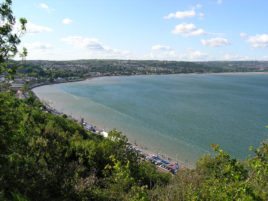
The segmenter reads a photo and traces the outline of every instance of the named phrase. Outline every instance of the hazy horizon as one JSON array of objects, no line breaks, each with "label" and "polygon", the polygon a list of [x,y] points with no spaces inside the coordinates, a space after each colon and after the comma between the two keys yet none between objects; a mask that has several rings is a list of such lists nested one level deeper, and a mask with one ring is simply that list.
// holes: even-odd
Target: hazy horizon
[{"label": "hazy horizon", "polygon": [[[99,60],[114,61],[112,60],[119,61],[151,61],[168,62],[191,62],[195,63],[200,62],[268,62],[268,60],[202,60],[191,61],[183,60],[167,60],[149,59],[97,59],[93,58],[87,59],[80,58],[82,59],[72,59],[68,60],[68,59],[63,60],[59,60],[41,59],[28,59],[27,61],[61,61],[74,61],[91,60]],[[21,61],[21,59],[13,59],[16,61]]]}]

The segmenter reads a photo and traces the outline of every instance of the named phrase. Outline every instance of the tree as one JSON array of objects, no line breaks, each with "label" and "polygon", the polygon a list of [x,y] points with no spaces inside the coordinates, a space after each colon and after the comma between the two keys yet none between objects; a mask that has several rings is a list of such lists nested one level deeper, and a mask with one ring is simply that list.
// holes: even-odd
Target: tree
[{"label": "tree", "polygon": [[252,158],[248,160],[249,170],[250,168],[249,174],[250,176],[249,181],[250,183],[254,188],[255,193],[260,196],[263,200],[268,200],[268,143],[267,141],[262,143],[260,147],[256,149],[251,148],[255,153],[255,157]]},{"label": "tree", "polygon": [[21,53],[18,55],[20,56],[22,60],[22,64],[25,63],[26,58],[28,54],[28,52],[26,48],[24,46],[23,49]]},{"label": "tree", "polygon": [[[10,74],[14,74],[16,72],[16,68],[14,67],[10,67],[7,62],[11,59],[15,57],[18,52],[18,45],[20,44],[21,40],[20,41],[21,36],[25,33],[27,20],[24,18],[20,18],[19,21],[19,28],[17,32],[16,29],[17,24],[11,8],[12,2],[12,0],[4,0],[4,2],[0,4],[0,74],[7,72]],[[27,52],[26,48],[23,48],[23,55],[27,56]]]}]

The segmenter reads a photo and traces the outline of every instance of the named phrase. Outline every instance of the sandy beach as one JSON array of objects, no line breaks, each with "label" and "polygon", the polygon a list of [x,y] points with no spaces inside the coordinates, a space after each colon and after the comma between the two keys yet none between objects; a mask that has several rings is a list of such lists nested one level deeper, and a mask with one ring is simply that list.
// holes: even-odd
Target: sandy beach
[{"label": "sandy beach", "polygon": [[[133,148],[134,149],[140,152],[140,154],[146,158],[153,156],[157,156],[169,162],[171,163],[169,164],[179,164],[179,169],[184,169],[188,168],[189,169],[194,168],[194,167],[190,165],[185,163],[182,161],[176,160],[170,157],[163,153],[156,153],[148,149],[147,147],[136,144],[138,143],[129,142]],[[64,115],[64,114],[64,113],[60,111],[56,108],[51,106],[49,103],[50,102],[45,102],[41,100],[40,101],[46,106],[47,110],[48,111],[56,115]],[[79,119],[79,118],[74,117],[70,114],[65,114],[66,116],[72,120],[76,121],[77,122],[81,122],[81,119],[83,119],[85,129],[86,129],[86,125],[91,125],[87,122],[85,122],[83,117]],[[104,131],[106,130],[102,129],[104,127],[98,127],[94,125],[92,125],[94,128],[94,130],[96,130],[95,134],[100,134],[101,132],[105,132],[109,133],[109,131]],[[157,167],[164,171],[167,171],[168,173],[168,170],[157,165]],[[39,97],[35,94],[37,98]],[[128,135],[126,134],[125,134],[126,136]]]}]

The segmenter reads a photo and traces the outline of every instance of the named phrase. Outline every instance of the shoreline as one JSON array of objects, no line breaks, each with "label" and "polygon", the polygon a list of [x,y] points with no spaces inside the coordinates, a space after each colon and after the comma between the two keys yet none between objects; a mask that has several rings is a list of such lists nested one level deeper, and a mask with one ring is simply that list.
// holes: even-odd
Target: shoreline
[{"label": "shoreline", "polygon": [[32,89],[44,86],[51,85],[62,84],[67,83],[78,82],[82,82],[88,80],[99,78],[110,77],[121,77],[140,76],[157,76],[176,75],[236,75],[241,74],[239,75],[255,74],[257,75],[268,74],[268,71],[256,72],[258,71],[254,71],[250,72],[217,72],[193,73],[179,73],[161,74],[145,74],[127,75],[112,75],[106,76],[108,75],[100,76],[92,76],[90,77],[73,80],[67,80],[59,82],[51,82],[37,83],[29,87],[29,88],[32,92]]},{"label": "shoreline", "polygon": [[88,77],[90,78],[81,79],[71,80],[67,80],[59,82],[53,83],[54,82],[49,82],[37,83],[30,86],[29,85],[29,90],[30,90],[34,93],[32,90],[35,88],[41,87],[44,86],[52,85],[61,84],[67,83],[78,82],[84,81],[95,77]]},{"label": "shoreline", "polygon": [[[140,145],[135,142],[128,141],[129,144],[131,148],[140,154],[146,160],[155,164],[158,169],[164,171],[170,172],[173,173],[171,171],[161,166],[164,164],[159,164],[158,160],[153,159],[156,157],[161,160],[169,162],[170,165],[178,165],[178,169],[176,172],[181,169],[193,169],[194,167],[195,166],[188,165],[184,162],[180,160],[176,160],[171,157],[168,156],[164,153],[155,153],[154,151],[150,150],[145,146]],[[95,134],[103,136],[104,138],[108,137],[108,133],[111,131],[107,131],[92,124],[85,121],[83,117],[80,118],[82,119],[79,119],[75,117],[70,114],[67,114],[58,110],[47,103],[43,102],[33,91],[34,94],[42,104],[46,107],[46,111],[47,111],[56,115],[65,115],[70,119],[78,123],[81,122],[81,124],[85,130],[90,131]],[[94,131],[91,129],[94,128]]]},{"label": "shoreline", "polygon": [[[158,155],[165,159],[167,159],[172,162],[179,162],[181,168],[186,168],[191,169],[195,167],[195,165],[191,164],[187,164],[181,160],[177,159],[175,160],[164,153],[157,153],[153,151],[148,149],[146,146],[138,145],[134,138],[134,143],[130,141],[129,142],[132,146],[137,148],[137,149],[143,151],[141,152],[147,155]],[[223,72],[219,73],[199,73],[179,74],[159,74],[162,75],[209,75],[213,74],[218,75],[230,75],[235,74],[235,75],[239,74],[243,75],[252,74],[268,74],[268,72]],[[84,79],[71,81],[73,80],[56,83],[42,83],[33,87],[30,87],[30,89],[40,101],[44,104],[46,104],[34,93],[33,89],[39,87],[50,85],[60,84],[72,82],[81,82],[97,78],[110,77],[112,76],[97,76],[93,77],[89,77]],[[65,114],[64,112],[61,112],[55,108],[48,104],[49,107],[53,109],[56,113],[57,114]],[[78,122],[81,120],[70,115],[66,114],[67,116]],[[128,75],[131,76],[149,76],[151,75]],[[98,127],[105,127],[105,125],[98,125]],[[115,76],[112,77],[123,77],[119,75]],[[154,75],[159,75],[157,74],[152,74],[151,76]],[[129,77],[125,75],[124,75],[122,76]]]}]

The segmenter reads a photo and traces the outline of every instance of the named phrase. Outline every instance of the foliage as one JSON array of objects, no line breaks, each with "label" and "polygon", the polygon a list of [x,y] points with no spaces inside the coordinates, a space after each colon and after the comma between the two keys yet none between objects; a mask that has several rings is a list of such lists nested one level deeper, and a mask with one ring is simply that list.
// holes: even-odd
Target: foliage
[{"label": "foliage", "polygon": [[[110,138],[107,139],[85,131],[81,126],[72,120],[60,116],[56,116],[45,112],[41,103],[33,97],[23,100],[19,100],[8,93],[1,93],[0,96],[0,154],[0,195],[5,199],[10,199],[25,200],[61,200],[134,200],[140,198],[147,200],[147,186],[151,186],[146,178],[151,178],[152,183],[167,183],[168,179],[162,174],[157,172],[155,167],[145,165],[140,159],[136,152],[129,148],[129,145],[125,136],[115,130],[110,132]],[[154,172],[154,176],[150,177],[151,171]],[[143,173],[141,178],[140,169]]]},{"label": "foliage", "polygon": [[264,200],[268,200],[268,143],[263,143],[259,149],[254,150],[256,156],[251,159],[249,159],[247,163],[249,167],[248,167],[250,171],[249,174],[249,182],[254,188],[254,193],[258,195]]},{"label": "foliage", "polygon": [[218,145],[212,145],[217,155],[213,156],[208,155],[203,157],[198,161],[196,169],[190,170],[181,170],[172,180],[167,186],[161,187],[157,187],[154,191],[150,192],[150,197],[154,200],[210,200],[217,201],[227,200],[225,201],[234,200],[268,200],[268,143],[263,143],[260,148],[255,150],[256,156],[245,161],[238,161],[222,150],[220,149]]},{"label": "foliage", "polygon": [[[190,73],[203,73],[236,72],[241,72],[264,71],[268,69],[268,63],[263,61],[263,62],[254,63],[250,62],[198,62],[166,61],[153,61],[119,60],[77,60],[75,61],[28,61],[27,65],[23,65],[20,72],[21,72],[25,75],[34,76],[30,74],[37,69],[35,76],[43,79],[48,78],[56,79],[57,77],[66,78],[76,77],[83,78],[93,76],[98,76],[103,75],[107,76],[112,75],[126,75],[149,74],[167,74]],[[31,72],[27,71],[27,69],[31,69]],[[37,73],[40,72],[41,74]]]},{"label": "foliage", "polygon": [[[19,19],[20,27],[19,26],[19,30],[16,34],[14,32],[16,28],[16,20],[13,14],[11,7],[12,1],[10,0],[5,0],[4,2],[0,4],[0,74],[4,72],[8,72],[12,75],[14,75],[16,69],[14,67],[10,68],[7,62],[7,61],[15,56],[18,52],[18,48],[17,47],[19,43],[20,45],[20,38],[25,31],[26,30],[26,26],[27,20],[24,18]],[[24,47],[23,53],[22,54],[26,56],[27,56],[27,51]]]}]

